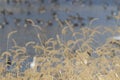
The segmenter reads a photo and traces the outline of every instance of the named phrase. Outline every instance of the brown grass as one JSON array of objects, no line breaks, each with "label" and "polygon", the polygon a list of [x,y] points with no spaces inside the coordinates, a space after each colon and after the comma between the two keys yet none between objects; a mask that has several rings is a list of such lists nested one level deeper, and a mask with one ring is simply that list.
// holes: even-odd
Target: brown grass
[{"label": "brown grass", "polygon": [[[64,28],[61,31],[63,36],[65,36],[67,34],[66,30],[69,31],[71,31],[72,35],[73,36],[70,37],[75,38],[67,41],[62,41],[61,37],[58,33],[56,36],[56,39],[52,38],[49,39],[44,42],[41,42],[41,37],[38,30],[36,33],[36,34],[41,43],[41,44],[38,43],[34,41],[30,41],[26,43],[24,47],[17,45],[16,41],[13,39],[14,46],[11,46],[11,48],[0,54],[2,55],[0,59],[2,59],[4,60],[4,55],[13,56],[13,60],[12,64],[16,64],[15,65],[10,71],[7,71],[5,67],[6,65],[5,61],[0,62],[0,79],[3,80],[51,80],[120,80],[120,57],[118,53],[120,53],[119,46],[120,48],[120,41],[118,41],[110,39],[106,40],[106,42],[100,46],[93,48],[93,45],[90,43],[94,43],[97,42],[94,38],[95,35],[105,35],[106,32],[115,33],[113,34],[117,33],[111,29],[107,28],[104,28],[104,34],[99,30],[100,28],[99,27],[92,29],[87,27],[81,28],[80,27],[80,31],[76,32],[72,26],[72,24],[70,22],[66,21],[65,22],[67,25],[67,27],[64,27],[59,21],[60,25]],[[37,57],[35,69],[28,68],[23,72],[19,71],[22,66],[21,64],[29,57],[27,50],[28,45],[29,46],[32,46],[35,51]],[[8,36],[8,41],[12,34],[18,32],[16,31],[12,31]],[[91,56],[94,52],[95,53],[99,56],[95,58],[94,58]],[[56,55],[61,55],[61,57],[56,57]],[[77,36],[82,36],[82,38],[78,38]],[[28,65],[29,65],[29,63],[25,63]],[[58,19],[57,19],[58,21],[60,20]],[[38,69],[39,67],[40,69],[40,70]]]}]

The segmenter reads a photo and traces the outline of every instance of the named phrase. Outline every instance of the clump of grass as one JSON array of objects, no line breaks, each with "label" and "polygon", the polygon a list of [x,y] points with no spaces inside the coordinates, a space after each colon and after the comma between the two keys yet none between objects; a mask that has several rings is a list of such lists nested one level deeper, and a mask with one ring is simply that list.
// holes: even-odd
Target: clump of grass
[{"label": "clump of grass", "polygon": [[[35,25],[33,21],[30,20],[34,26],[37,34],[39,41],[40,39],[41,44],[38,43],[40,42],[31,41],[27,42],[24,46],[19,46],[15,40],[16,39],[12,39],[14,46],[12,46],[4,52],[2,54],[1,59],[5,60],[4,59],[3,55],[13,56],[13,60],[12,61],[13,67],[10,71],[6,71],[5,67],[6,63],[4,61],[0,62],[1,66],[0,67],[0,76],[1,80],[11,79],[12,80],[120,80],[120,65],[119,60],[120,62],[119,54],[118,54],[120,50],[119,49],[120,41],[110,39],[100,46],[96,47],[93,46],[92,43],[99,44],[101,44],[93,38],[97,35],[104,35],[105,33],[109,32],[113,34],[117,33],[111,29],[107,28],[104,28],[104,34],[99,30],[101,28],[97,27],[93,29],[86,27],[80,28],[80,30],[76,32],[72,26],[72,22],[65,21],[65,22],[67,26],[65,27],[61,24],[58,18],[57,19],[62,27],[61,34],[62,32],[62,36],[61,37],[58,33],[55,38],[50,38],[44,42],[41,42],[41,37],[38,30],[36,30],[39,26]],[[19,70],[22,68],[22,63],[29,57],[28,48],[26,48],[30,46],[32,46],[32,47],[35,51],[37,58],[36,62],[36,66],[33,71],[33,69],[27,67],[24,72]],[[61,38],[67,36],[67,32],[71,32],[71,40],[68,40]],[[16,33],[16,31],[9,33],[8,41],[12,34]],[[97,57],[93,57],[92,55],[93,53],[97,55]],[[29,62],[25,64],[29,65]],[[79,37],[77,36],[81,36],[81,38]],[[9,44],[7,41],[7,45]]]}]

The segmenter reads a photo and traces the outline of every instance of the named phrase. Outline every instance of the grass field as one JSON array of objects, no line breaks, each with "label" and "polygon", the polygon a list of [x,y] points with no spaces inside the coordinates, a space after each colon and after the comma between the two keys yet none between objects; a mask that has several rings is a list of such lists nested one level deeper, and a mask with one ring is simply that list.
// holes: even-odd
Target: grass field
[{"label": "grass field", "polygon": [[[33,24],[32,23],[33,26],[36,31],[36,35],[39,41],[39,42],[32,41],[28,42],[23,46],[25,47],[17,45],[17,41],[13,38],[12,40],[14,44],[14,46],[10,46],[12,47],[6,49],[6,51],[1,53],[1,55],[0,59],[2,60],[0,63],[0,80],[50,80],[120,80],[120,41],[112,39],[112,37],[107,39],[104,44],[101,45],[98,41],[94,39],[95,36],[104,35],[109,32],[110,34],[114,36],[114,34],[119,33],[119,31],[104,27],[102,31],[100,31],[100,27],[93,28],[83,27],[78,31],[74,31],[73,25],[68,21],[65,21],[65,22],[67,26],[62,26],[61,34],[63,35],[56,34],[56,38],[49,38],[48,40],[44,40],[43,34],[39,33],[37,30],[41,30],[40,26]],[[24,63],[26,59],[30,57],[27,49],[28,46],[31,46],[34,50],[36,58],[35,64],[34,68],[30,68],[28,67],[23,71],[22,72],[22,68],[26,67],[26,65],[30,65],[30,63],[26,62],[24,66],[23,62]],[[13,31],[8,34],[7,41],[7,46],[9,46],[9,41],[11,36],[16,34],[17,32],[18,31]],[[70,36],[74,39],[68,40],[64,39],[69,31],[73,34]],[[8,57],[9,57],[12,56],[13,58],[10,65],[8,63]],[[92,44],[98,45],[100,45],[96,47]],[[8,69],[7,68],[8,66],[12,68]],[[80,38],[77,36],[81,36]]]}]

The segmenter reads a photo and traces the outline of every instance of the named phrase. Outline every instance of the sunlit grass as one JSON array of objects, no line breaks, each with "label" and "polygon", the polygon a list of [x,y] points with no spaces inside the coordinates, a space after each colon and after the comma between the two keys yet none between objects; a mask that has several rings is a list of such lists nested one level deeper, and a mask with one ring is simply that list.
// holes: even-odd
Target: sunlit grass
[{"label": "sunlit grass", "polygon": [[[52,80],[120,80],[120,55],[119,57],[120,49],[119,51],[120,45],[120,41],[114,40],[110,38],[111,39],[106,40],[106,42],[100,46],[96,47],[95,47],[91,44],[94,43],[101,44],[93,38],[96,35],[105,35],[105,33],[109,32],[112,34],[117,32],[112,30],[113,29],[106,28],[102,29],[105,31],[101,32],[99,27],[97,27],[93,29],[86,27],[81,28],[78,32],[75,31],[70,22],[66,21],[65,22],[67,26],[65,28],[61,23],[58,18],[57,20],[60,24],[62,27],[62,31],[61,29],[62,36],[58,35],[60,34],[56,34],[56,38],[51,38],[43,42],[40,40],[42,40],[39,31],[36,31],[36,35],[38,39],[40,42],[30,41],[25,44],[24,47],[17,45],[15,39],[12,39],[15,46],[7,47],[6,51],[1,53],[1,55],[0,59],[3,59],[0,63],[0,79],[3,80]],[[29,57],[27,50],[27,46],[32,46],[36,55],[36,64],[34,68],[29,68],[29,67],[24,71],[20,71],[21,68],[25,66],[21,64]],[[6,70],[6,65],[7,67],[5,56],[13,56],[12,64],[13,68],[9,70]],[[69,30],[72,33],[71,38],[74,38],[70,40],[65,40],[61,37],[66,35]],[[13,33],[15,34],[18,31],[13,31],[8,34],[8,40],[7,45],[9,44],[9,40]],[[93,53],[97,55],[97,57],[93,57],[92,55]],[[30,63],[25,63],[26,65],[30,65]],[[78,36],[82,36],[79,39]]]}]

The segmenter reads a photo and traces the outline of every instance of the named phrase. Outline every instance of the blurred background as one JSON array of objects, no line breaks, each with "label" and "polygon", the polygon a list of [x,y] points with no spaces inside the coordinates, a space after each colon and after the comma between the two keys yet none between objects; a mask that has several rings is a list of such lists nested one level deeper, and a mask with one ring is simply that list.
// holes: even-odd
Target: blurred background
[{"label": "blurred background", "polygon": [[[120,26],[119,22],[120,0],[0,0],[0,48],[1,54],[4,50],[5,52],[7,48],[10,49],[12,47],[13,43],[12,38],[13,40],[14,38],[18,45],[23,46],[25,46],[25,43],[29,41],[34,41],[38,42],[37,33],[38,32],[46,36],[45,39],[46,40],[49,38],[55,38],[57,33],[58,34],[61,35],[61,26],[57,19],[59,19],[59,20],[62,24],[63,27],[68,26],[65,24],[65,20],[67,20],[71,22],[73,26],[76,31],[81,28],[84,27],[94,28],[99,26],[102,30],[102,27],[107,27],[111,28],[116,29]],[[100,42],[101,44],[104,43],[107,37],[111,37],[111,34],[107,33],[109,34],[107,34],[103,36],[96,37],[96,40]],[[32,25],[31,26],[31,22],[27,22],[26,20],[29,19],[33,21],[35,25],[37,25],[43,29],[43,31],[36,31]],[[8,44],[9,44],[8,47],[7,46],[8,34],[13,31],[16,31],[17,29],[17,33],[16,33],[10,37]],[[72,39],[70,33],[68,32],[67,36],[64,38],[67,40]],[[27,52],[29,52],[29,54],[34,54],[31,49]],[[117,15],[117,19],[116,17]]]}]

